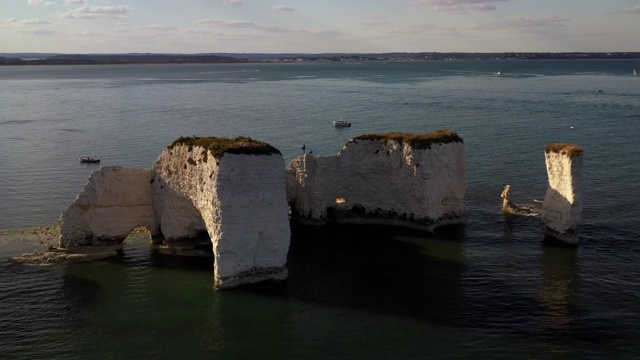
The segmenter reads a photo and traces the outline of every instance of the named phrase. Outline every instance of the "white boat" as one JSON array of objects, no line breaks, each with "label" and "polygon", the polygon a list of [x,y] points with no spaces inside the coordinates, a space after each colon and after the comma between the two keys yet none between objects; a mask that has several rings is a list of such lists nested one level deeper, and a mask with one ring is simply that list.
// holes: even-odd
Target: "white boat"
[{"label": "white boat", "polygon": [[80,158],[80,162],[83,163],[99,163],[100,161],[101,160],[97,157],[95,156],[86,156],[88,157],[84,157]]},{"label": "white boat", "polygon": [[637,69],[634,68],[633,71],[633,76],[637,76]]},{"label": "white boat", "polygon": [[334,128],[335,127],[350,127],[351,125],[351,123],[347,121],[340,119],[341,120],[337,120],[333,121]]},{"label": "white boat", "polygon": [[502,75],[502,70],[500,70],[495,74],[498,75]]}]

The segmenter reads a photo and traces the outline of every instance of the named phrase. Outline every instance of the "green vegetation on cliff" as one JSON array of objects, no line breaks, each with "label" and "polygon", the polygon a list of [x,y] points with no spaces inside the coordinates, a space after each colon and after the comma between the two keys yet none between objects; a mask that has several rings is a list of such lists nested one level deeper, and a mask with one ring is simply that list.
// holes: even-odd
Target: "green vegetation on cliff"
[{"label": "green vegetation on cliff", "polygon": [[430,149],[432,144],[444,144],[454,142],[463,143],[463,139],[459,137],[455,131],[443,129],[428,133],[420,133],[416,134],[395,132],[383,133],[365,134],[355,137],[354,140],[372,140],[389,141],[389,140],[407,143],[415,149]]},{"label": "green vegetation on cliff", "polygon": [[267,143],[255,140],[249,137],[224,138],[214,137],[197,137],[181,137],[172,142],[166,149],[171,149],[176,146],[181,145],[189,146],[189,151],[196,146],[202,147],[208,150],[216,158],[220,158],[226,153],[237,154],[260,155],[281,154],[279,150]]},{"label": "green vegetation on cliff", "polygon": [[568,156],[571,158],[578,156],[582,154],[584,150],[579,146],[573,144],[565,143],[551,143],[546,146],[545,152],[548,153],[552,152],[557,153]]}]

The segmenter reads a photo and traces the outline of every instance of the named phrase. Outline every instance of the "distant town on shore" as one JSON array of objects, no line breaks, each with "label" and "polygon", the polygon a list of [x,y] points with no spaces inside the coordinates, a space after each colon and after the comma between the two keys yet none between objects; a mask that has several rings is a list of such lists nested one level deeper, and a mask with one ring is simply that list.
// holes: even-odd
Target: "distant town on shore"
[{"label": "distant town on shore", "polygon": [[463,60],[576,60],[595,59],[618,60],[640,59],[640,52],[561,52],[557,53],[545,52],[514,52],[492,53],[440,52],[393,52],[391,53],[327,53],[315,54],[293,53],[224,53],[190,54],[133,53],[123,54],[66,54],[44,53],[0,53],[0,65],[80,65],[103,64],[138,64],[187,63],[242,63],[265,62],[337,62],[390,61],[440,61]]}]

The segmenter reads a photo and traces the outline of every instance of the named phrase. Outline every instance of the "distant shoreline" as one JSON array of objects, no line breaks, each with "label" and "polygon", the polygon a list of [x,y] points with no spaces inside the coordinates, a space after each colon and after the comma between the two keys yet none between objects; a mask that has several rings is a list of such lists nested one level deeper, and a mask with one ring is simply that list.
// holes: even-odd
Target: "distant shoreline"
[{"label": "distant shoreline", "polygon": [[0,66],[41,65],[108,65],[131,64],[226,64],[249,63],[289,63],[312,62],[360,62],[369,61],[373,62],[390,61],[442,61],[465,60],[591,60],[640,60],[640,52],[574,52],[552,53],[447,53],[420,52],[418,53],[352,53],[299,54],[295,53],[261,54],[224,53],[220,54],[54,54],[32,53],[10,53],[0,54]]}]

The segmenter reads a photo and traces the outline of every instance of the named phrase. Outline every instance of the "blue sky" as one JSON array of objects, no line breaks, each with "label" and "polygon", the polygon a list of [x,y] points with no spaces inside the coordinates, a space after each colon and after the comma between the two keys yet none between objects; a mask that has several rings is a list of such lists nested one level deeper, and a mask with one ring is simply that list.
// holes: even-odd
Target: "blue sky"
[{"label": "blue sky", "polygon": [[640,0],[365,0],[0,0],[0,52],[116,53],[133,52],[215,53],[222,52],[294,52],[311,53],[334,52],[419,52],[423,51],[494,52],[640,51]]}]

